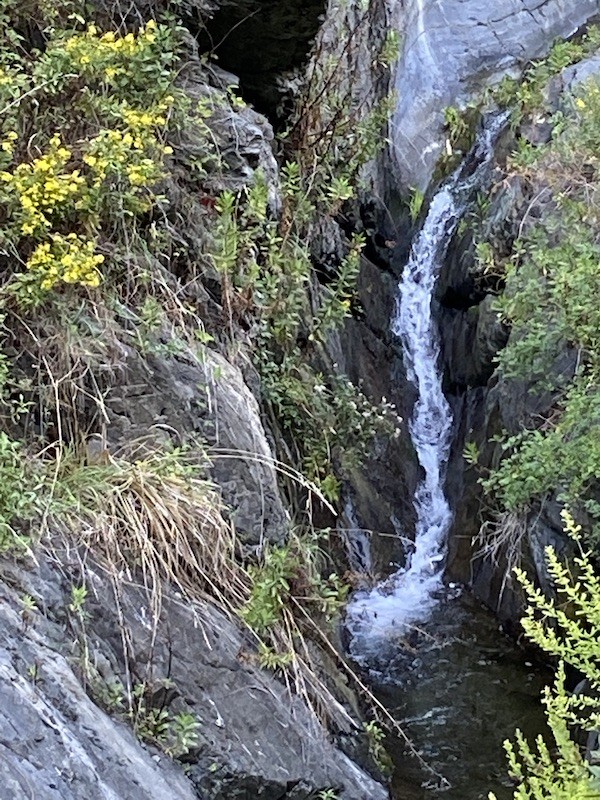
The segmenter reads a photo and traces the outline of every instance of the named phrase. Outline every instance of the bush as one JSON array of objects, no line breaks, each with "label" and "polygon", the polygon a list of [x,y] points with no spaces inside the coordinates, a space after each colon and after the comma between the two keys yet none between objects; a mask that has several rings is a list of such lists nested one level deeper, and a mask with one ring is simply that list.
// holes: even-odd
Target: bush
[{"label": "bush", "polygon": [[[558,593],[558,602],[547,599],[541,591],[535,588],[522,571],[517,570],[517,575],[526,592],[529,603],[526,616],[522,623],[528,638],[550,656],[560,659],[554,685],[545,689],[544,696],[548,724],[554,740],[552,750],[540,734],[533,748],[520,732],[516,732],[516,745],[506,741],[511,776],[518,784],[514,794],[515,800],[585,800],[600,796],[600,769],[585,762],[573,731],[577,725],[586,733],[600,729],[600,641],[597,634],[600,629],[600,579],[595,573],[588,554],[584,552],[575,561],[577,577],[573,577],[550,546],[546,551],[548,567]],[[585,693],[569,694],[566,687],[565,664],[576,669],[587,681]],[[575,524],[569,513],[563,512],[563,518],[566,530],[576,542],[580,541],[581,528]]]}]

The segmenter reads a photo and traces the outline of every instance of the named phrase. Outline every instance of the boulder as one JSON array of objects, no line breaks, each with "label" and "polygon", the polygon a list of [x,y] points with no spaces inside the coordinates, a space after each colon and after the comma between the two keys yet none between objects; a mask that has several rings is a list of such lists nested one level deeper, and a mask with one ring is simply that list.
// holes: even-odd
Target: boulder
[{"label": "boulder", "polygon": [[208,445],[208,455],[212,463],[211,476],[220,489],[241,541],[250,546],[260,546],[266,541],[281,542],[287,534],[288,517],[278,488],[274,457],[260,415],[257,401],[245,382],[241,370],[215,351],[199,345],[195,348],[179,346],[173,354],[168,353],[173,341],[168,337],[142,358],[137,350],[125,348],[120,372],[106,399],[106,437],[116,447],[127,447],[136,442],[167,439],[176,445],[195,441],[198,437]]},{"label": "boulder", "polygon": [[[160,623],[155,629],[148,613],[145,592],[119,576],[114,584],[106,570],[89,557],[82,573],[78,550],[62,547],[51,555],[40,550],[30,567],[5,561],[0,566],[0,635],[4,644],[0,655],[0,795],[18,800],[34,797],[46,800],[247,800],[307,800],[332,787],[341,800],[386,800],[387,792],[331,744],[321,724],[299,696],[295,696],[269,672],[258,668],[252,644],[229,618],[210,604],[193,606],[174,595],[165,594]],[[141,744],[118,715],[109,716],[90,699],[106,696],[104,690],[128,682],[135,686],[144,681],[149,689],[148,707],[165,708],[172,716],[183,712],[194,715],[199,724],[197,741],[185,758],[186,770],[152,746]],[[83,580],[89,591],[80,616],[70,610],[71,588]],[[24,594],[34,598],[37,608],[27,610],[22,601]],[[84,691],[79,676],[83,677],[90,696]]]}]

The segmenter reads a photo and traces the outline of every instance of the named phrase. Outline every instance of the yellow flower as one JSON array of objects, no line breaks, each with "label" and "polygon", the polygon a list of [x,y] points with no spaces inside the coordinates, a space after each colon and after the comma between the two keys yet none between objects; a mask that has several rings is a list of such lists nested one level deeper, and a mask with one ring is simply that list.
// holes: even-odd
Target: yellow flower
[{"label": "yellow flower", "polygon": [[167,155],[169,155],[173,154],[173,149],[172,147],[167,145],[163,149],[163,153]]},{"label": "yellow flower", "polygon": [[586,108],[586,104],[583,99],[579,98],[576,101],[576,106],[580,109],[584,109]]}]

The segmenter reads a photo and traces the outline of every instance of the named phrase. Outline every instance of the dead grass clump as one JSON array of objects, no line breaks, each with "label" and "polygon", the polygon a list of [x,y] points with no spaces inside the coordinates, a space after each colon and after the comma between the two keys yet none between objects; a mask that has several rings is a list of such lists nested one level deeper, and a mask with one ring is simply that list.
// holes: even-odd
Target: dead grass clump
[{"label": "dead grass clump", "polygon": [[70,531],[102,558],[112,573],[133,582],[135,572],[141,575],[155,622],[160,618],[164,587],[168,585],[189,601],[210,599],[229,612],[235,612],[248,598],[248,578],[236,560],[236,539],[231,525],[224,519],[221,499],[212,484],[203,477],[203,468],[182,450],[167,452],[141,452],[135,460],[114,456],[104,450],[84,457],[74,451],[64,451],[58,462],[52,502],[52,515],[59,526]]}]

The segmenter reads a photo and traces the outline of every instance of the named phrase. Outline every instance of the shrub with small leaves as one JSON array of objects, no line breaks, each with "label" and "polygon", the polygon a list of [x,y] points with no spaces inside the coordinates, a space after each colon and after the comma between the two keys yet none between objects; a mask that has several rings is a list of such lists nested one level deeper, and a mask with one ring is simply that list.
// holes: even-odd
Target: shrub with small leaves
[{"label": "shrub with small leaves", "polygon": [[[588,732],[597,731],[600,726],[600,645],[598,637],[600,626],[600,580],[594,571],[589,555],[582,553],[574,562],[579,575],[574,578],[552,548],[548,546],[546,553],[548,568],[559,597],[558,603],[549,599],[533,585],[523,571],[517,570],[517,576],[524,588],[528,599],[527,613],[522,623],[528,638],[549,655],[560,659],[554,685],[545,689],[543,699],[555,746],[551,750],[540,734],[533,747],[519,730],[516,734],[516,743],[505,742],[511,776],[518,784],[514,794],[515,800],[586,800],[600,796],[600,770],[585,760],[573,732],[576,725]],[[565,669],[566,663],[578,670],[586,679],[589,688],[585,693],[571,694],[567,691]],[[565,529],[576,543],[580,543],[581,529],[567,511],[562,513]],[[490,800],[496,800],[491,793]]]}]

